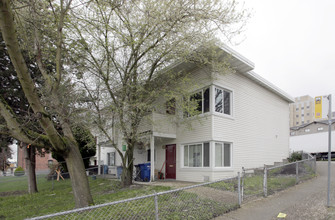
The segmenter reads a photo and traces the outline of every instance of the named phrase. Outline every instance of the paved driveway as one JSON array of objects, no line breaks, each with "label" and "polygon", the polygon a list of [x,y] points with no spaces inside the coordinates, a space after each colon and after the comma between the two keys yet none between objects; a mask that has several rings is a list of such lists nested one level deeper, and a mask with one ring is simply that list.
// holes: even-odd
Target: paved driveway
[{"label": "paved driveway", "polygon": [[326,208],[327,200],[327,162],[317,162],[317,177],[281,192],[277,193],[266,198],[260,198],[259,200],[253,201],[243,204],[241,208],[237,210],[216,218],[214,220],[267,220],[278,219],[277,216],[280,212],[287,214],[286,220],[302,220],[309,219],[313,220],[324,219],[335,219],[335,163],[332,163],[331,190],[331,204],[332,208]]}]

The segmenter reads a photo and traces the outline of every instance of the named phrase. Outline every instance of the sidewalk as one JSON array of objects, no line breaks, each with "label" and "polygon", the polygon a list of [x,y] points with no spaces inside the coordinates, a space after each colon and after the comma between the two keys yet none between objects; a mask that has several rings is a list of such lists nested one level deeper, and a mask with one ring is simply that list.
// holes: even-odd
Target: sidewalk
[{"label": "sidewalk", "polygon": [[[241,208],[214,219],[217,220],[267,220],[278,219],[277,216],[280,212],[287,214],[285,220],[295,220],[299,219],[303,220],[308,219],[316,220],[335,219],[335,208],[326,208],[327,200],[327,162],[317,162],[317,177],[288,189],[270,196],[255,201],[251,201],[245,204],[242,204]],[[335,207],[335,163],[332,163],[331,178],[331,199],[330,205]]]}]

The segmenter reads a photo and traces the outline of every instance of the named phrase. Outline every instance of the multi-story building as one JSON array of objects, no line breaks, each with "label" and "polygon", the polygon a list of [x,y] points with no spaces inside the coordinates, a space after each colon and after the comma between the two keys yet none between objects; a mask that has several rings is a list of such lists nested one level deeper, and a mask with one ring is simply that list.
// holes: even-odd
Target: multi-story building
[{"label": "multi-story building", "polygon": [[[326,96],[317,96],[314,98],[308,95],[297,97],[296,97],[294,103],[290,104],[290,127],[297,127],[306,124],[308,124],[314,121],[318,121],[327,120],[328,118],[329,104],[328,97]],[[334,111],[332,114],[332,118],[334,118]]]},{"label": "multi-story building", "polygon": [[314,98],[308,95],[304,95],[306,96],[297,97],[295,98],[295,102],[291,104],[290,105],[290,127],[300,126],[301,125],[307,123],[309,123],[315,120],[315,109]]},{"label": "multi-story building", "polygon": [[[223,47],[216,49],[221,53],[223,58],[227,57],[232,70],[228,70],[223,74],[218,74],[212,66],[200,66],[196,64],[181,63],[173,67],[171,72],[190,71],[190,79],[197,83],[195,87],[190,89],[190,100],[195,99],[198,104],[197,108],[198,112],[197,117],[186,114],[177,106],[171,109],[166,103],[172,100],[157,99],[157,108],[146,117],[141,123],[139,132],[141,141],[134,147],[133,163],[138,166],[149,164],[150,172],[148,180],[154,180],[156,171],[162,173],[166,179],[172,179],[195,182],[212,181],[236,175],[243,167],[247,168],[264,166],[264,164],[272,164],[277,161],[281,161],[289,156],[289,104],[295,100],[281,90],[252,71],[254,64],[241,55],[227,47]],[[111,166],[120,166],[122,161],[114,148],[108,148],[108,144],[99,142],[106,154],[100,154],[98,161],[112,161]],[[114,131],[116,145],[120,151],[127,147],[117,127]]]}]

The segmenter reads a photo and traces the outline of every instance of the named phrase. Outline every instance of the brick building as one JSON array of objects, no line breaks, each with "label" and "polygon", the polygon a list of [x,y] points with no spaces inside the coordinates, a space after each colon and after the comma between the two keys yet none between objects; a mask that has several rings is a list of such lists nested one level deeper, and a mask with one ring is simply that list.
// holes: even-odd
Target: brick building
[{"label": "brick building", "polygon": [[[36,155],[36,172],[39,173],[46,173],[50,171],[49,166],[53,164],[56,164],[57,162],[54,158],[53,160],[51,153],[46,153],[44,150],[42,154],[37,153],[39,154]],[[25,162],[24,152],[22,148],[18,146],[17,153],[17,166],[19,166],[25,169],[26,169]]]}]

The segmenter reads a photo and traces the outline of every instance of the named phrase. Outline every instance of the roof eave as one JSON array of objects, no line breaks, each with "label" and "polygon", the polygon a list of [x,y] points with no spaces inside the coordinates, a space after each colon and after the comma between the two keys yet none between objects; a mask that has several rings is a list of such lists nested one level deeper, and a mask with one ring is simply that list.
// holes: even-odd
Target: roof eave
[{"label": "roof eave", "polygon": [[241,73],[250,79],[254,81],[260,85],[276,94],[282,98],[290,103],[294,103],[295,102],[293,97],[292,97],[288,94],[270,82],[260,76],[253,71],[248,71],[250,72]]}]

